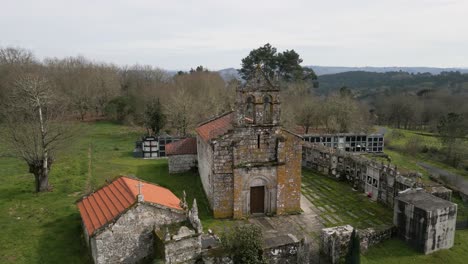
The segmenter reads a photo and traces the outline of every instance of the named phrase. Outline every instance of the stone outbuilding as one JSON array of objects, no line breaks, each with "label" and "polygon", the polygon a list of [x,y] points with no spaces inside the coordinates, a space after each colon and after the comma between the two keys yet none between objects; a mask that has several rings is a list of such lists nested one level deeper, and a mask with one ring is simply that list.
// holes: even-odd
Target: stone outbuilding
[{"label": "stone outbuilding", "polygon": [[186,138],[178,141],[167,144],[165,149],[168,159],[169,173],[178,173],[185,172],[197,167],[197,143],[196,138]]},{"label": "stone outbuilding", "polygon": [[417,250],[426,254],[442,249],[447,249],[452,247],[454,243],[455,232],[456,228],[457,208],[457,204],[448,201],[428,193],[421,189],[412,189],[402,192],[397,196],[394,206],[394,224],[396,225],[398,236],[406,241]]},{"label": "stone outbuilding", "polygon": [[160,186],[133,178],[122,176],[105,186],[78,201],[77,205],[81,215],[85,238],[91,252],[94,263],[135,263],[144,259],[153,258],[154,246],[154,230],[168,225],[181,223],[187,220],[186,205],[169,190]]},{"label": "stone outbuilding", "polygon": [[296,213],[300,211],[301,182],[301,163],[302,141],[301,137],[284,129],[280,125],[280,91],[278,85],[271,80],[258,68],[253,77],[244,84],[237,87],[236,91],[237,95],[234,112],[224,114],[199,125],[196,129],[197,135],[198,163],[199,172],[206,195],[216,218],[241,218],[253,215]]}]

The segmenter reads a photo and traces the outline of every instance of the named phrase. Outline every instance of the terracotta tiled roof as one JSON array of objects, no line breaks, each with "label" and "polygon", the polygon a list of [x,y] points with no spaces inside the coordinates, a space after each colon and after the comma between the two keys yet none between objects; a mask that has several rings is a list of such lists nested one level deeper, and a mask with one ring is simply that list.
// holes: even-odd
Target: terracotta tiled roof
[{"label": "terracotta tiled roof", "polygon": [[234,113],[230,112],[202,124],[196,128],[196,131],[200,136],[203,140],[207,141],[224,134],[229,130],[233,128],[232,123],[234,115]]},{"label": "terracotta tiled roof", "polygon": [[178,155],[193,154],[197,154],[197,145],[196,138],[187,138],[180,140],[170,143],[166,145],[166,155]]},{"label": "terracotta tiled roof", "polygon": [[90,236],[98,229],[102,227],[116,218],[127,209],[137,202],[138,189],[137,184],[142,183],[141,191],[144,198],[144,202],[148,202],[165,206],[170,208],[183,210],[180,206],[180,200],[169,190],[160,186],[146,182],[122,176],[118,178],[106,186],[87,196],[80,200],[77,204],[85,226]]}]

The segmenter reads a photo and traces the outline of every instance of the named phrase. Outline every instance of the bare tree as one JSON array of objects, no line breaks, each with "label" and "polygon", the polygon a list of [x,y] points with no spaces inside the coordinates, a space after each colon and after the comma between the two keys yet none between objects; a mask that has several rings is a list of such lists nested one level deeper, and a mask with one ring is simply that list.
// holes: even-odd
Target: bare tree
[{"label": "bare tree", "polygon": [[69,129],[61,122],[62,112],[62,106],[55,94],[49,81],[42,77],[36,74],[27,74],[19,77],[15,82],[9,94],[9,101],[2,103],[3,109],[2,113],[5,115],[6,134],[5,138],[10,145],[13,152],[26,161],[29,167],[29,172],[33,174],[35,178],[35,188],[36,192],[42,192],[50,189],[49,182],[49,173],[54,160],[54,155],[61,144],[60,143],[69,136]]}]

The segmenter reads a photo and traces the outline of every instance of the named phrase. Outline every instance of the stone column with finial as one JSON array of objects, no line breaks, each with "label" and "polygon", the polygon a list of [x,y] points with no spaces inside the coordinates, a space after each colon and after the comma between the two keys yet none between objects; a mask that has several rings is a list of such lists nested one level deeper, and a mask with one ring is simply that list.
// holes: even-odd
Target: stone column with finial
[{"label": "stone column with finial", "polygon": [[139,181],[140,182],[136,185],[138,188],[137,202],[140,203],[144,201],[144,197],[142,191],[142,187],[145,185],[143,184]]}]

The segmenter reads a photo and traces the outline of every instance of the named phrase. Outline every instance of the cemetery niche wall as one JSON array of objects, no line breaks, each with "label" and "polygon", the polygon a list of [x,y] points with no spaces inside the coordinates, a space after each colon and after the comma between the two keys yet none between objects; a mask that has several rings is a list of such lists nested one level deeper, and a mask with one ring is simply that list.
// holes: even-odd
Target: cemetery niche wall
[{"label": "cemetery niche wall", "polygon": [[166,145],[172,142],[176,142],[184,137],[177,137],[166,135],[160,136],[143,136],[140,140],[135,142],[135,147],[133,151],[133,157],[138,158],[153,159],[167,156],[166,151]]}]

